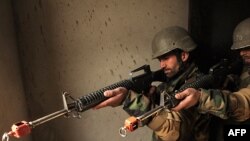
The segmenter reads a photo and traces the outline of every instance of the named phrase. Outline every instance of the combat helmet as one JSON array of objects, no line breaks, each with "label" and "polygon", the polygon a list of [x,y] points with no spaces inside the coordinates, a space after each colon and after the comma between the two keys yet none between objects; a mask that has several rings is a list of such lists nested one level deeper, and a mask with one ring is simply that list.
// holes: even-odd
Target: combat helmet
[{"label": "combat helmet", "polygon": [[189,35],[187,31],[183,28],[178,26],[173,26],[166,28],[158,32],[153,39],[152,44],[152,58],[154,59],[159,57],[173,50],[177,49],[177,48],[187,52],[189,52],[195,49],[197,45],[196,44]]},{"label": "combat helmet", "polygon": [[250,45],[250,18],[248,18],[244,20],[238,24],[234,30],[233,37],[233,45],[231,47],[232,50],[243,49],[241,48],[249,47]]}]

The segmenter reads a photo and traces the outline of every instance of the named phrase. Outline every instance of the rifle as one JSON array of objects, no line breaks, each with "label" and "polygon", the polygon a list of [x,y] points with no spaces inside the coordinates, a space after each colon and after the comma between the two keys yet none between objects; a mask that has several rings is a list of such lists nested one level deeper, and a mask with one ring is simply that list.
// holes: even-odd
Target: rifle
[{"label": "rifle", "polygon": [[127,131],[132,132],[138,128],[143,126],[145,121],[152,116],[156,114],[160,111],[164,109],[170,109],[174,107],[179,104],[180,100],[175,99],[175,94],[185,90],[185,89],[189,88],[193,88],[197,89],[200,88],[209,89],[207,88],[221,89],[222,86],[224,82],[229,74],[234,74],[238,75],[241,71],[242,65],[242,61],[241,59],[237,59],[231,63],[228,59],[222,59],[222,60],[210,68],[208,74],[204,75],[193,82],[184,84],[180,89],[176,91],[169,94],[170,93],[164,93],[164,100],[163,104],[137,117],[133,116],[130,117],[125,120],[124,125],[124,126],[119,129],[119,133],[122,137],[126,137],[127,133]]},{"label": "rifle", "polygon": [[[64,107],[63,109],[50,114],[30,122],[25,121],[21,121],[16,123],[11,126],[11,131],[4,133],[1,141],[8,140],[10,136],[18,138],[25,136],[31,133],[31,130],[39,125],[43,124],[54,119],[62,116],[69,117],[72,112],[73,117],[81,118],[79,112],[83,112],[87,110],[105,100],[109,99],[102,94],[107,90],[111,90],[120,87],[124,87],[130,90],[135,91],[139,93],[147,93],[151,87],[151,83],[156,81],[163,82],[167,82],[168,80],[164,73],[162,69],[155,71],[151,71],[150,66],[148,65],[144,65],[130,72],[131,78],[116,83],[96,91],[83,96],[77,99],[75,99],[65,91],[62,95],[63,99],[63,103]],[[235,69],[234,65],[228,65],[228,61],[227,63],[225,59],[221,64],[209,71],[215,74],[220,73],[222,75],[228,74],[231,70]],[[156,108],[153,112],[155,113],[162,109],[162,107],[166,108],[170,108],[178,104],[179,101],[175,99],[173,94],[165,96],[165,106],[160,107]],[[138,124],[148,117],[152,116],[152,111],[136,118],[136,123],[131,125],[132,128],[128,128],[129,126],[124,126],[120,132],[121,136],[123,131],[132,131],[136,129],[132,126],[138,126]],[[207,76],[200,80],[202,82],[192,84],[192,86],[189,85],[184,88],[191,87],[195,87],[195,85],[209,82],[209,84],[215,81],[212,76]],[[132,74],[143,70],[145,72],[141,74],[136,76]],[[213,76],[221,76],[219,74],[215,75]],[[69,98],[71,101],[73,102],[69,102]]]},{"label": "rifle", "polygon": [[[16,123],[12,125],[11,129],[12,130],[3,134],[2,141],[6,140],[8,141],[9,137],[10,136],[18,138],[25,136],[31,133],[31,129],[56,118],[63,116],[69,117],[71,112],[73,116],[74,117],[81,118],[79,112],[83,112],[87,110],[105,100],[109,98],[105,97],[103,93],[107,90],[111,90],[120,87],[124,87],[130,90],[130,89],[139,93],[147,93],[149,90],[152,82],[158,81],[163,82],[167,81],[167,78],[164,73],[162,69],[155,71],[151,71],[150,66],[148,65],[144,65],[130,72],[131,78],[129,79],[123,80],[101,89],[83,96],[77,99],[75,99],[66,92],[63,92],[62,96],[63,98],[63,103],[64,107],[63,109],[50,114],[33,121],[28,122],[26,121],[21,121]],[[140,73],[140,71],[143,71],[143,73],[135,76],[132,75],[135,73]],[[68,102],[70,98],[71,102]]]},{"label": "rifle", "polygon": [[167,81],[167,77],[165,75],[163,70],[161,69],[154,72],[152,72],[149,65],[144,65],[130,72],[131,77],[134,74],[132,73],[138,72],[142,70],[144,71],[144,73],[137,76],[132,77],[130,79],[124,80],[121,81],[101,89],[92,93],[83,96],[76,100],[78,105],[75,107],[79,108],[78,111],[82,112],[94,106],[107,99],[109,98],[105,97],[103,93],[107,90],[111,90],[120,87],[124,87],[129,90],[132,90],[138,93],[147,93],[149,90],[151,86],[151,83],[156,81],[165,82]]}]

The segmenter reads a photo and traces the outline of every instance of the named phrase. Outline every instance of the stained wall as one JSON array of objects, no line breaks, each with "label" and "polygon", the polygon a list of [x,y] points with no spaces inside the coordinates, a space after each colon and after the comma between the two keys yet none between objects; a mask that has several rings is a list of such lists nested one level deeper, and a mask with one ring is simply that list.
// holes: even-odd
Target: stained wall
[{"label": "stained wall", "polygon": [[[18,53],[16,37],[16,33],[14,28],[14,24],[12,8],[10,0],[1,0],[0,3],[0,18],[1,16],[0,25],[0,79],[0,131],[1,139],[5,132],[9,132],[11,130],[11,126],[15,123],[17,123],[23,120],[29,120],[28,115],[26,101],[22,79],[19,56]],[[27,136],[21,139],[18,139],[20,141],[30,141],[30,137]],[[14,138],[11,138],[12,141],[18,140]]]},{"label": "stained wall", "polygon": [[[23,80],[25,92],[25,96],[28,100],[27,102],[30,120],[34,120],[63,108],[62,99],[62,92],[66,91],[75,98],[85,95],[118,81],[129,78],[130,71],[145,64],[150,64],[153,70],[159,68],[157,60],[151,60],[151,42],[154,34],[163,28],[173,25],[178,25],[187,28],[188,18],[188,0],[118,0],[52,0],[24,0],[26,1],[13,0],[14,18],[16,22],[16,28],[18,43],[18,49],[21,63],[20,67],[23,73]],[[128,134],[127,138],[122,138],[118,132],[119,128],[123,125],[125,119],[129,117],[122,109],[122,107],[99,109],[101,110],[89,110],[81,114],[81,119],[61,117],[36,127],[31,134],[33,141],[66,141],[70,140],[75,141],[81,140],[92,141],[102,141],[104,140],[117,141],[141,140],[146,141],[150,141],[151,135],[151,131],[146,127],[140,128],[134,132]]]}]

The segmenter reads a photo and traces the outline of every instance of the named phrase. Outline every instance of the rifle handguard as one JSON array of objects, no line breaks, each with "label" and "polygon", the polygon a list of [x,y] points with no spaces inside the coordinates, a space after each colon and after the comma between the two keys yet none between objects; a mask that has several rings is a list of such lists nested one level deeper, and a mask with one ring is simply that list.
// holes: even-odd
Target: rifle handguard
[{"label": "rifle handguard", "polygon": [[212,75],[208,74],[209,75],[205,75],[197,79],[196,81],[189,83],[184,84],[179,90],[174,92],[170,94],[166,93],[164,95],[164,99],[165,107],[169,109],[170,109],[178,105],[180,101],[181,100],[176,99],[175,96],[176,93],[183,91],[188,88],[196,88],[194,89],[203,88],[211,88],[213,87],[214,77]]}]

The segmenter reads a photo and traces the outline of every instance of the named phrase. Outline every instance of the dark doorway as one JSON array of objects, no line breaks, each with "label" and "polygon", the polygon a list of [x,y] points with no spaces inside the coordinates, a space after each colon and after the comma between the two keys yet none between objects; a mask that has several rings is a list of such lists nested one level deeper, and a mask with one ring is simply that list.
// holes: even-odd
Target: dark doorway
[{"label": "dark doorway", "polygon": [[[231,51],[230,48],[232,44],[232,40],[233,34],[234,29],[238,23],[247,18],[250,17],[250,0],[189,0],[189,31],[194,40],[198,43],[199,47],[198,48],[198,55],[199,59],[197,63],[200,68],[206,73],[210,67],[214,64],[218,62],[220,59],[225,58],[233,60],[239,57],[239,52]],[[220,130],[219,126],[222,126],[216,122],[221,122],[220,120],[214,117],[213,123],[211,125],[211,130],[210,141],[220,141],[221,137],[219,136],[222,131]]]},{"label": "dark doorway", "polygon": [[194,39],[199,45],[199,50],[200,54],[198,64],[202,70],[207,71],[209,67],[217,62],[222,58],[226,58],[231,59],[239,54],[230,50],[232,43],[232,39],[233,31],[236,25],[245,18],[250,17],[250,0],[190,0],[189,11],[189,31],[191,35]]}]

